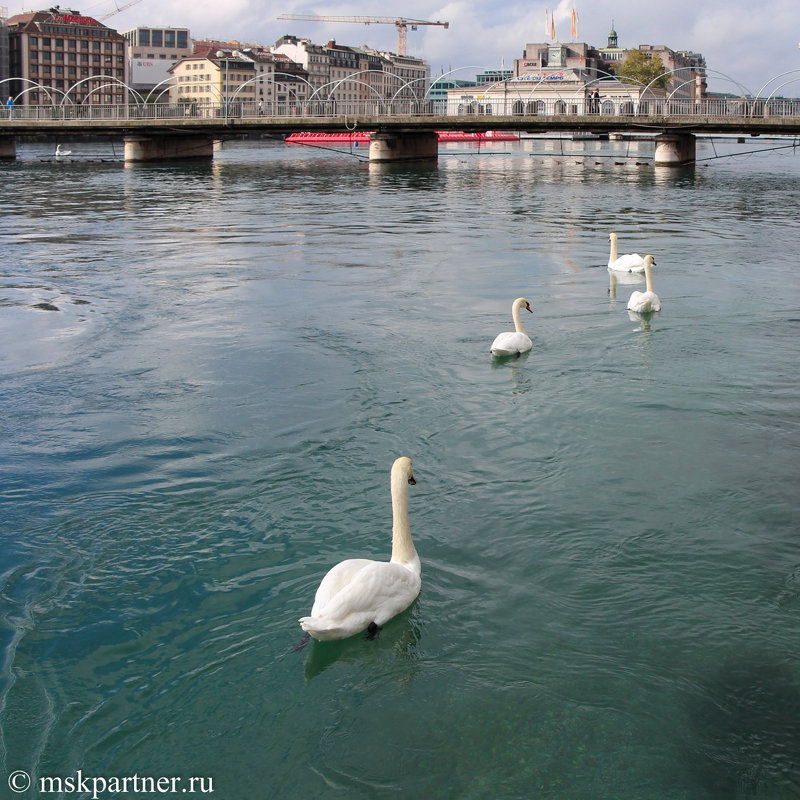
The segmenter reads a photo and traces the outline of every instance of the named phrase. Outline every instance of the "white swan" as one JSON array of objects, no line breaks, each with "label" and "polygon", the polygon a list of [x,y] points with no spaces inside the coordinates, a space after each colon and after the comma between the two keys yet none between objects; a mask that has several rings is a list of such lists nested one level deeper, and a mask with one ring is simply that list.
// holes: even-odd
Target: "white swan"
[{"label": "white swan", "polygon": [[498,334],[491,346],[491,353],[496,356],[502,356],[517,355],[529,351],[532,347],[531,339],[526,334],[520,321],[519,311],[522,307],[533,313],[527,298],[521,297],[515,300],[512,305],[512,318],[516,330],[512,332],[505,332]]},{"label": "white swan", "polygon": [[617,255],[617,234],[613,232],[609,234],[609,240],[611,244],[608,266],[609,270],[625,272],[636,272],[641,273],[644,269],[644,258],[637,253],[627,254],[620,256]]},{"label": "white swan", "polygon": [[652,255],[647,255],[644,259],[644,269],[646,284],[646,292],[634,291],[631,295],[627,305],[628,310],[640,313],[655,311],[660,311],[661,307],[661,301],[655,293],[653,289],[653,285],[651,267],[655,262]]},{"label": "white swan", "polygon": [[393,513],[392,556],[388,563],[366,559],[351,559],[340,562],[327,573],[318,587],[310,616],[299,619],[302,629],[315,638],[322,641],[347,638],[368,629],[373,636],[383,624],[407,608],[418,595],[421,585],[421,563],[411,538],[408,511],[408,484],[415,484],[411,459],[402,456],[393,463],[390,481]]},{"label": "white swan", "polygon": [[71,150],[62,150],[61,148],[61,144],[57,144],[55,155],[58,157],[71,155]]}]

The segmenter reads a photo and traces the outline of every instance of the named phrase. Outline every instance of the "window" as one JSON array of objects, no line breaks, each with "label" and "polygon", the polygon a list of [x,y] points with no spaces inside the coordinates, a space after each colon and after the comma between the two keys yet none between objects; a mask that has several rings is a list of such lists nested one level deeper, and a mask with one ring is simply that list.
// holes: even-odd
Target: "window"
[{"label": "window", "polygon": [[161,47],[163,43],[162,30],[154,30],[151,32],[152,36],[151,43],[153,47]]},{"label": "window", "polygon": [[188,35],[186,31],[177,31],[177,48],[188,48]]},{"label": "window", "polygon": [[64,45],[64,39],[60,38],[56,38],[55,41],[55,47],[63,49]]},{"label": "window", "polygon": [[164,45],[167,47],[175,47],[175,31],[164,31]]},{"label": "window", "polygon": [[139,30],[139,45],[141,46],[150,45],[150,30]]},{"label": "window", "polygon": [[74,50],[76,49],[76,44],[77,44],[76,40],[72,39],[71,38],[68,42],[69,49]]},{"label": "window", "polygon": [[38,46],[38,37],[34,36],[30,36],[32,37],[29,37],[29,41],[30,45],[34,46]]},{"label": "window", "polygon": [[43,37],[42,40],[42,46],[45,47],[50,47],[51,45],[51,39],[48,37]]}]

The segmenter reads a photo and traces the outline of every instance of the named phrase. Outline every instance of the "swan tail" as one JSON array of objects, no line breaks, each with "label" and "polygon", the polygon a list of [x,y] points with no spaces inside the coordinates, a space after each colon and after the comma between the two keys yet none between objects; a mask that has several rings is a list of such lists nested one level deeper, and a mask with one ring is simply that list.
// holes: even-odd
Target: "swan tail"
[{"label": "swan tail", "polygon": [[366,623],[362,626],[344,626],[333,622],[324,618],[309,616],[305,617],[299,619],[302,630],[309,634],[314,638],[320,641],[328,641],[346,638],[360,632],[354,628],[358,627],[362,630],[366,629],[369,623]]}]

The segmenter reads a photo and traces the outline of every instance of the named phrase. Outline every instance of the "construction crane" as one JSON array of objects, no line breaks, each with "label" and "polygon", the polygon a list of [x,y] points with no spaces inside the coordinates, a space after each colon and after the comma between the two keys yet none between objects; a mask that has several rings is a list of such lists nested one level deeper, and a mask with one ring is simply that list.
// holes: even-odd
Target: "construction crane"
[{"label": "construction crane", "polygon": [[449,28],[449,22],[435,21],[427,21],[396,17],[362,16],[335,16],[313,15],[295,15],[286,14],[278,16],[279,19],[297,20],[319,22],[360,23],[365,25],[374,24],[394,24],[398,31],[398,55],[406,55],[407,29],[409,25],[413,31],[419,25],[434,26],[440,26],[446,29]]},{"label": "construction crane", "polygon": [[111,12],[100,17],[96,18],[99,23],[113,16],[127,8],[136,4],[142,0],[128,0],[130,1],[120,6],[117,6],[115,10]]}]

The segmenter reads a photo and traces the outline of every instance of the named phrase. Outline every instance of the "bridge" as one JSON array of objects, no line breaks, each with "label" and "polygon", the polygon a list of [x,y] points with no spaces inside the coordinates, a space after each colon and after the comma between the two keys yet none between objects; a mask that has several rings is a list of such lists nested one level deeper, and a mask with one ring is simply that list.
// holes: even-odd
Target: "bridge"
[{"label": "bridge", "polygon": [[694,162],[696,134],[711,134],[800,136],[800,100],[744,98],[698,100],[644,100],[586,113],[586,108],[550,101],[510,105],[506,113],[466,113],[462,107],[444,108],[429,100],[376,103],[321,101],[308,104],[262,104],[235,102],[202,105],[185,104],[71,105],[14,106],[0,111],[0,158],[15,158],[17,137],[38,136],[68,140],[71,135],[122,138],[125,143],[125,160],[130,162],[187,158],[213,158],[213,141],[243,134],[265,134],[283,137],[295,132],[371,132],[370,161],[436,159],[438,148],[437,131],[513,131],[529,133],[574,132],[597,134],[625,133],[652,134],[656,142],[655,164],[678,165]]}]

